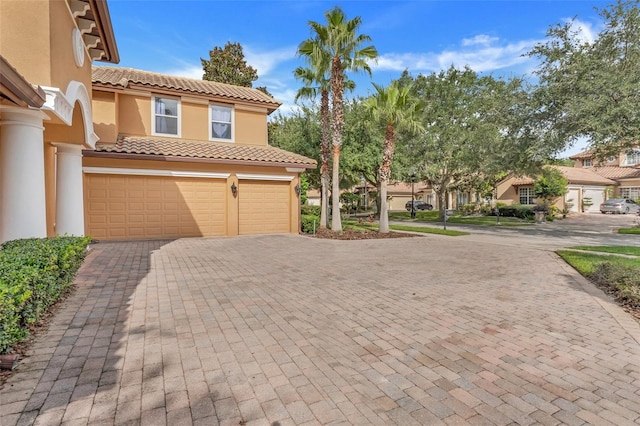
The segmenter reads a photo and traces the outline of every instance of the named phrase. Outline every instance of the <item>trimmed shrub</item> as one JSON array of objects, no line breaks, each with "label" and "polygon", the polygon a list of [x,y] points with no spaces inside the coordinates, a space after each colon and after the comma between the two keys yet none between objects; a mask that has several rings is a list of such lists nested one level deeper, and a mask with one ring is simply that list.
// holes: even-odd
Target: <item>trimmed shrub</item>
[{"label": "trimmed shrub", "polygon": [[315,215],[305,214],[301,214],[301,228],[303,233],[312,234],[318,229],[320,222],[320,217]]},{"label": "trimmed shrub", "polygon": [[[532,207],[528,206],[524,206],[519,204],[512,204],[514,205],[502,206],[498,207],[501,216],[506,217],[514,217],[524,219],[530,219],[534,217],[534,213]],[[496,215],[493,212],[492,215]]]},{"label": "trimmed shrub", "polygon": [[309,205],[302,205],[301,208],[301,214],[304,215],[314,215],[319,217],[321,213],[321,206]]},{"label": "trimmed shrub", "polygon": [[57,237],[49,239],[25,239],[6,242],[0,248],[0,353],[4,353],[10,349],[12,345],[27,337],[29,325],[35,323],[69,288],[86,254],[86,249],[91,240],[90,237]]}]

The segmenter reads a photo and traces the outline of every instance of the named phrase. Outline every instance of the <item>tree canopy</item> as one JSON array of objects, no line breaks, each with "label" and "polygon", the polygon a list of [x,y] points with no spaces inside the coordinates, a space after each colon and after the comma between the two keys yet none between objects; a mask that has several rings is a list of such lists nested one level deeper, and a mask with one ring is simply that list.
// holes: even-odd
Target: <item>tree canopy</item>
[{"label": "tree canopy", "polygon": [[[208,60],[201,58],[202,67],[204,71],[203,80],[213,81],[223,83],[246,87],[252,87],[252,83],[259,77],[256,69],[246,63],[244,56],[243,49],[240,43],[227,42],[223,49],[217,46],[208,52],[210,57]],[[258,88],[267,93],[266,88]]]},{"label": "tree canopy", "polygon": [[640,27],[640,0],[619,0],[603,9],[596,9],[604,21],[604,27],[594,41],[584,39],[575,20],[553,26],[547,31],[547,40],[535,46],[528,55],[541,58],[542,62],[536,73],[540,80],[536,95],[538,106],[537,114],[541,128],[545,129],[548,143],[560,146],[567,143],[571,144],[580,138],[587,138],[591,147],[600,158],[616,154],[637,144],[640,133]]}]

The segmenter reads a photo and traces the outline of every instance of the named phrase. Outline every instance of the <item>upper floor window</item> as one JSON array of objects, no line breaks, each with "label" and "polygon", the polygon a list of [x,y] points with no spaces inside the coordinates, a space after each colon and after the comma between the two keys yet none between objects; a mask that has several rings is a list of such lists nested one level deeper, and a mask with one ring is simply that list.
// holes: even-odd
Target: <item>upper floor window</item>
[{"label": "upper floor window", "polygon": [[592,165],[592,160],[590,159],[585,159],[583,163],[584,167],[591,167]]},{"label": "upper floor window", "polygon": [[627,153],[625,159],[625,165],[631,165],[640,164],[640,150],[634,150]]},{"label": "upper floor window", "polygon": [[153,97],[153,134],[160,135],[180,136],[180,102],[178,99],[162,97]]},{"label": "upper floor window", "polygon": [[234,116],[232,107],[217,105],[210,105],[210,138],[214,140],[229,141],[229,142],[233,141],[233,120]]},{"label": "upper floor window", "polygon": [[617,158],[615,156],[611,156],[607,158],[607,161],[610,163],[616,161]]}]

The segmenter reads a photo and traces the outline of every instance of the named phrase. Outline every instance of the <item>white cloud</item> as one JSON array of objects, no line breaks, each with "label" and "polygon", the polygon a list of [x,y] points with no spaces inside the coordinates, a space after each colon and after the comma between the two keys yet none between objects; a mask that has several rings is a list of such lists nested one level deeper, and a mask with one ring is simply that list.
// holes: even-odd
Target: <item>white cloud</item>
[{"label": "white cloud", "polygon": [[372,66],[377,70],[390,71],[402,71],[406,69],[413,72],[437,72],[452,65],[458,68],[466,66],[478,72],[488,72],[507,68],[525,63],[530,59],[524,56],[539,40],[527,40],[505,43],[496,37],[492,37],[485,35],[479,35],[472,38],[462,40],[458,48],[445,50],[441,52],[391,53],[381,55],[377,64]]},{"label": "white cloud", "polygon": [[488,45],[499,40],[497,37],[492,37],[488,35],[483,34],[477,35],[472,38],[466,38],[462,40],[462,46],[483,45]]},{"label": "white cloud", "polygon": [[246,63],[257,69],[259,77],[265,77],[269,75],[271,71],[278,67],[283,62],[296,59],[296,47],[286,47],[273,50],[259,51],[249,46],[244,46],[243,49],[245,55]]},{"label": "white cloud", "polygon": [[201,80],[203,76],[203,69],[201,65],[195,65],[185,64],[183,67],[179,68],[170,69],[165,71],[161,71],[160,73],[165,74],[176,76],[189,78]]}]

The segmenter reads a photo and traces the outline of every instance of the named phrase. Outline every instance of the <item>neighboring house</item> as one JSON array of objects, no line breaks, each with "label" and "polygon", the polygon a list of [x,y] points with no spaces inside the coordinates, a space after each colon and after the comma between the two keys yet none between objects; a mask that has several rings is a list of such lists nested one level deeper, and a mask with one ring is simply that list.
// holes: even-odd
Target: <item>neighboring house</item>
[{"label": "neighboring house", "polygon": [[0,242],[13,239],[61,234],[84,234],[82,171],[81,150],[94,148],[98,138],[94,130],[91,102],[91,67],[94,60],[117,63],[119,59],[106,2],[89,0],[42,1],[0,1]]},{"label": "neighboring house", "polygon": [[617,185],[615,193],[611,195],[630,198],[640,200],[640,146],[629,151],[624,152],[617,156],[612,156],[603,161],[599,161],[595,159],[591,151],[586,151],[569,157],[575,161],[575,167],[592,170],[599,175],[615,181]]},{"label": "neighboring house", "polygon": [[[592,170],[573,167],[551,166],[561,171],[568,182],[568,193],[554,201],[554,205],[560,209],[566,209],[572,212],[598,212],[600,203],[607,199],[607,191],[615,186],[617,182],[599,175]],[[511,176],[501,181],[497,186],[497,197],[495,201],[510,204],[535,205],[537,201],[533,192],[535,180],[529,177],[519,177]]]},{"label": "neighboring house", "polygon": [[316,161],[267,145],[267,116],[280,105],[273,98],[255,89],[199,80],[163,75],[139,70],[109,67],[93,67],[93,101],[96,132],[100,138],[94,150],[83,151],[83,168],[84,173],[86,232],[98,239],[155,238],[273,233],[297,233],[299,229],[299,174],[309,168],[315,168]]},{"label": "neighboring house", "polygon": [[307,197],[306,204],[308,205],[317,206],[321,206],[321,194],[320,190],[314,189],[309,189],[307,192]]},{"label": "neighboring house", "polygon": [[267,116],[280,104],[258,90],[126,69],[92,67],[92,61],[120,62],[106,2],[98,0],[36,1],[0,1],[0,193],[0,242],[19,238],[89,234],[99,239],[142,238],[169,238],[185,236],[250,234],[270,232],[299,232],[299,173],[316,166],[314,161],[267,145]]}]

